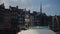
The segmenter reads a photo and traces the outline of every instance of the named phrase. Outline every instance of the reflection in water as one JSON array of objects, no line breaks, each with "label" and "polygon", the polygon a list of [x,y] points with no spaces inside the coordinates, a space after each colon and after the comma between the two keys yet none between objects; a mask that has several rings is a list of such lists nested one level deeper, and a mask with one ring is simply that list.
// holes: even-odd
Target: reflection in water
[{"label": "reflection in water", "polygon": [[34,29],[36,28],[32,28],[28,30],[23,31],[25,30],[23,30],[17,34],[54,34],[56,33],[50,30],[45,28],[46,29],[36,29],[38,28]]}]

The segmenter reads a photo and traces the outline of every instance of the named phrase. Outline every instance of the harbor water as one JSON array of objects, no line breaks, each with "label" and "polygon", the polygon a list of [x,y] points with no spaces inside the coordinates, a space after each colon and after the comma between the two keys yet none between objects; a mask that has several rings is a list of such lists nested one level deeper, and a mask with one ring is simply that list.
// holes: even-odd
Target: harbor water
[{"label": "harbor water", "polygon": [[34,26],[36,27],[31,27],[27,30],[23,30],[17,34],[56,34],[56,33],[49,29],[48,26]]}]

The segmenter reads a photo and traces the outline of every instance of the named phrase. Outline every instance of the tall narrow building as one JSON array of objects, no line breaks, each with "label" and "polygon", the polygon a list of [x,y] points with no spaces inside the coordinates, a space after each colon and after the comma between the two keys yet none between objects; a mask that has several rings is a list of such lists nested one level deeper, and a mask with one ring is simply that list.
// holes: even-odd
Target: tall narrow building
[{"label": "tall narrow building", "polygon": [[40,8],[40,13],[42,13],[42,3],[41,1]]}]

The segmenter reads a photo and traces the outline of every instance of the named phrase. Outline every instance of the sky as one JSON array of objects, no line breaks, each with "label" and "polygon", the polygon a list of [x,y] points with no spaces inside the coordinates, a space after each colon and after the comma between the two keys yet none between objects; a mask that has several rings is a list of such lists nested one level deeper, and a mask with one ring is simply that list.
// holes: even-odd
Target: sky
[{"label": "sky", "polygon": [[48,15],[60,15],[60,0],[0,0],[0,4],[4,3],[5,7],[5,8],[9,8],[10,5],[14,7],[16,7],[18,5],[19,8],[24,9],[26,8],[27,10],[31,10],[31,12],[35,11],[40,12],[40,5],[42,1],[42,12],[47,14]]}]

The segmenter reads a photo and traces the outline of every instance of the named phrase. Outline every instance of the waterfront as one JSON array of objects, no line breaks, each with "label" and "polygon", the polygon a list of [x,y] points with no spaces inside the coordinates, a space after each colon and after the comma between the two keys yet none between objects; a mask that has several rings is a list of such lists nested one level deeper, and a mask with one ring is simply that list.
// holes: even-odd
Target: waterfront
[{"label": "waterfront", "polygon": [[42,27],[36,26],[38,27],[33,27],[27,30],[23,30],[17,34],[56,34],[56,33],[49,29],[48,28],[47,26]]},{"label": "waterfront", "polygon": [[[52,1],[52,2],[50,1],[51,2],[51,5],[50,5],[50,3],[47,4],[47,5],[44,5],[45,4],[45,1],[42,4],[41,1],[38,1],[37,0],[36,1],[34,0],[30,3],[27,2],[28,4],[27,4],[27,8],[26,5],[23,2],[22,5],[20,5],[20,2],[18,2],[17,6],[15,5],[15,2],[13,3],[14,6],[11,5],[8,6],[9,8],[5,8],[10,2],[9,1],[7,1],[8,2],[8,4],[5,4],[5,2],[4,1],[1,3],[1,5],[0,5],[0,33],[2,33],[2,34],[15,34],[19,32],[19,34],[55,34],[56,31],[57,33],[60,32],[60,13],[59,13],[59,9],[58,12],[56,12],[58,10],[53,7],[53,6],[56,5],[56,2],[54,3],[54,1]],[[44,10],[43,6],[45,6],[45,8],[49,7],[47,10],[46,9]],[[60,6],[60,5],[57,5],[56,8],[59,6]],[[37,2],[39,2],[38,4]],[[52,5],[54,3],[54,5]],[[52,5],[52,7],[50,7]],[[51,11],[53,11],[52,13]],[[26,1],[26,0],[23,0]],[[13,1],[11,2],[12,3]],[[22,6],[22,5],[24,5]],[[38,6],[40,6],[38,7]],[[25,7],[23,8],[23,7]],[[34,7],[32,8],[32,7]],[[52,9],[52,8],[54,8]],[[31,10],[31,9],[33,9]],[[54,12],[54,11],[56,11]],[[49,2],[49,1],[48,1]],[[30,4],[31,4],[31,5]],[[50,6],[49,5],[50,5]],[[30,8],[29,8],[30,7]],[[29,8],[29,9],[28,9]],[[56,12],[56,13],[55,12]],[[55,13],[55,14],[54,14]],[[58,14],[59,13],[59,14]],[[49,26],[49,27],[48,27]]]}]

